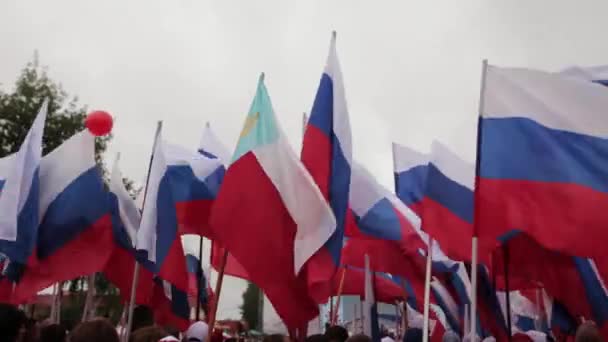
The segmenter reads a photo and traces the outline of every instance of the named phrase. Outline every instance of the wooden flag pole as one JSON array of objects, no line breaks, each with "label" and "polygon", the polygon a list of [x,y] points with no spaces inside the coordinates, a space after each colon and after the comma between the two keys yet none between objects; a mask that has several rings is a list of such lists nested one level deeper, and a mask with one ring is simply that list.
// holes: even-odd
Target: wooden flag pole
[{"label": "wooden flag pole", "polygon": [[[139,278],[139,273],[140,263],[135,260],[131,291],[129,305],[128,309],[127,324],[127,330],[125,334],[125,341],[123,342],[128,342],[130,335],[130,331],[132,326],[133,312],[135,304],[136,291]],[[162,121],[158,121],[153,143],[152,151],[150,156],[149,163],[148,171],[145,184],[143,201],[141,210],[144,210],[148,189],[148,188],[153,161],[154,153],[162,127]],[[118,161],[119,156],[118,154],[117,159]]]},{"label": "wooden flag pole", "polygon": [[430,297],[430,288],[432,265],[432,259],[433,239],[431,238],[429,242],[429,246],[427,252],[427,258],[425,280],[424,298],[423,323],[423,342],[428,342],[429,338],[429,319]]},{"label": "wooden flag pole", "polygon": [[82,322],[86,322],[88,320],[92,318],[90,312],[92,308],[95,294],[95,272],[87,277],[87,292],[83,311],[82,318]]},{"label": "wooden flag pole", "polygon": [[200,300],[202,292],[202,291],[207,290],[202,288],[206,285],[202,283],[201,278],[202,274],[198,274],[199,268],[201,268],[201,273],[203,272],[201,264],[202,260],[203,248],[203,238],[204,237],[200,236],[199,247],[198,260],[199,264],[196,271],[197,281],[197,286],[198,284],[197,291],[196,306],[196,310],[195,315],[196,321],[200,321],[200,308],[201,304]]},{"label": "wooden flag pole", "polygon": [[226,248],[223,256],[218,274],[218,279],[216,284],[215,295],[215,301],[212,306],[210,310],[208,325],[209,329],[208,330],[208,335],[206,341],[211,341],[211,339],[213,332],[216,319],[217,309],[219,305],[220,296],[222,287],[223,280],[228,257],[228,251]]},{"label": "wooden flag pole", "polygon": [[344,282],[345,278],[346,269],[345,265],[342,270],[342,272],[339,284],[337,295],[336,304],[333,311],[333,315],[331,318],[331,322],[332,326],[337,324],[337,319],[339,314],[338,312],[340,305],[341,297],[343,289]]}]

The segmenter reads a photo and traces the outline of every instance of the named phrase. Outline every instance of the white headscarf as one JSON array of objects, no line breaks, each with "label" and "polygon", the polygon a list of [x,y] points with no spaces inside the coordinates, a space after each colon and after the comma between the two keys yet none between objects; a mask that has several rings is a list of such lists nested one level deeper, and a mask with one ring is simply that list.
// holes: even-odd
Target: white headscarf
[{"label": "white headscarf", "polygon": [[206,338],[207,338],[209,329],[207,324],[203,322],[199,321],[192,324],[185,333],[186,341],[190,342],[191,341],[196,341],[205,342]]}]

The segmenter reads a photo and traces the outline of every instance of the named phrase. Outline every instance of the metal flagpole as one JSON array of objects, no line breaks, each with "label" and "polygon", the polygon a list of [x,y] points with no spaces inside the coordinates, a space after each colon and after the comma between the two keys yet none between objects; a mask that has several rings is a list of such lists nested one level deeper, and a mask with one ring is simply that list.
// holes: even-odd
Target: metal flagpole
[{"label": "metal flagpole", "polygon": [[[130,335],[130,331],[132,326],[133,312],[135,304],[136,291],[137,285],[139,278],[139,272],[140,264],[135,259],[134,271],[131,290],[128,313],[127,320],[127,329],[125,335],[125,342],[128,342]],[[142,211],[145,206],[150,176],[154,155],[154,153],[162,127],[162,121],[158,121],[153,143],[152,152],[149,161],[148,174],[147,174],[143,200],[142,207]]]},{"label": "metal flagpole", "polygon": [[429,246],[427,252],[427,258],[425,279],[424,302],[423,330],[423,342],[428,342],[429,336],[429,319],[430,297],[430,288],[432,265],[432,256],[433,240],[431,237],[429,240]]},{"label": "metal flagpole", "polygon": [[477,230],[479,223],[479,211],[478,207],[479,197],[478,185],[477,179],[480,172],[481,154],[481,118],[483,114],[486,77],[488,62],[487,60],[483,60],[482,65],[482,70],[479,105],[479,116],[477,134],[477,153],[476,160],[475,195],[474,230],[472,240],[471,276],[471,313],[470,318],[471,328],[470,332],[475,337],[477,336],[476,332],[477,314],[477,291],[478,245]]},{"label": "metal flagpole", "polygon": [[202,292],[203,290],[204,292],[203,286],[204,288],[205,284],[202,284],[201,277],[202,279],[202,274],[198,274],[200,268],[200,272],[202,273],[202,266],[201,266],[203,250],[203,236],[200,236],[199,245],[198,261],[199,263],[197,266],[196,274],[198,279],[197,278],[197,283],[198,287],[197,287],[196,310],[195,315],[196,321],[200,321],[200,308],[201,304],[200,300]]}]

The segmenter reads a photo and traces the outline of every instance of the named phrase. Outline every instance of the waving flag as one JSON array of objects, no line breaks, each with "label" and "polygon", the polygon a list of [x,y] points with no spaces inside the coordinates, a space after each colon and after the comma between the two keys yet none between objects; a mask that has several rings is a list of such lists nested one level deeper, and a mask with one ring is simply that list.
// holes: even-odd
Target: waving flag
[{"label": "waving flag", "polygon": [[185,331],[190,326],[190,308],[186,292],[172,285],[170,282],[155,278],[154,281],[154,290],[152,299],[150,305],[154,313],[154,321],[158,324],[175,327],[181,331]]},{"label": "waving flag", "polygon": [[351,179],[352,189],[350,193],[350,205],[355,216],[356,224],[363,237],[373,238],[391,242],[387,247],[394,246],[404,253],[413,256],[419,256],[421,251],[426,251],[429,236],[420,230],[420,219],[392,193],[380,185],[368,171],[361,165],[353,163]]},{"label": "waving flag", "polygon": [[17,287],[15,296],[19,299],[26,299],[54,283],[101,271],[106,264],[113,249],[112,224],[109,196],[105,189],[99,168],[95,161],[94,137],[86,130],[73,136],[41,160],[39,172],[40,189],[38,241],[36,250],[37,260],[28,267]]},{"label": "waving flag", "polygon": [[308,295],[306,285],[297,279],[296,274],[304,264],[327,240],[335,230],[336,221],[329,207],[310,175],[292,151],[278,125],[262,75],[258,83],[256,94],[250,109],[231,164],[227,171],[213,210],[210,223],[217,241],[226,247],[245,269],[253,282],[263,290],[287,326],[293,328],[300,327],[318,314],[318,308]]},{"label": "waving flag", "polygon": [[608,144],[607,140],[608,126],[605,115],[608,104],[608,92],[603,86],[541,71],[503,68],[487,66],[482,113],[479,123],[481,135],[479,140],[478,209],[480,222],[476,225],[480,239],[496,240],[518,230],[527,233],[547,248],[585,257],[603,254],[604,250],[596,242],[608,239],[608,215],[604,209],[608,203],[607,189],[605,185]]},{"label": "waving flag", "polygon": [[[131,196],[125,187],[119,165],[119,157],[117,156],[112,169],[109,185],[111,207],[112,209],[112,221],[114,248],[103,272],[107,279],[117,287],[123,300],[128,303],[130,297],[136,261],[135,256],[135,242],[141,219],[140,212]],[[140,267],[135,300],[137,304],[147,304],[151,297],[153,287],[152,278],[152,273],[144,267]]]},{"label": "waving flag", "polygon": [[336,229],[324,245],[309,261],[306,268],[306,276],[311,296],[319,303],[325,302],[329,296],[329,281],[340,264],[340,253],[347,219],[352,157],[351,134],[348,112],[339,61],[337,57],[334,32],[332,38],[327,63],[320,82],[304,135],[301,157],[302,161],[312,176],[325,198],[329,203],[335,216],[337,223]]},{"label": "waving flag", "polygon": [[570,77],[595,82],[603,85],[608,86],[608,65],[600,65],[602,66],[584,67],[574,66],[564,70],[559,73],[562,76]]},{"label": "waving flag", "polygon": [[[210,210],[210,205],[217,193],[219,184],[207,180],[216,178],[216,172],[223,172],[223,166],[217,158],[210,158],[197,152],[191,152],[178,146],[163,141],[160,131],[155,147],[147,193],[140,226],[137,236],[137,248],[141,262],[152,272],[183,291],[187,291],[187,281],[186,268],[181,241],[179,233],[194,232],[189,227],[203,228],[197,232],[209,231],[207,222]],[[190,226],[194,221],[199,224]]]},{"label": "waving flag", "polygon": [[461,331],[460,326],[460,318],[459,307],[457,303],[448,290],[438,279],[434,279],[431,283],[431,289],[437,303],[442,310],[445,317],[445,320],[451,329],[459,333],[459,335]]},{"label": "waving flag", "polygon": [[395,182],[395,191],[397,196],[419,216],[423,215],[421,206],[426,192],[426,188],[430,156],[413,150],[395,143],[392,144]]},{"label": "waving flag", "polygon": [[208,276],[206,276],[200,261],[197,257],[191,254],[187,254],[185,255],[187,267],[189,287],[188,288],[188,296],[192,298],[197,298],[200,303],[204,305],[208,303],[209,296],[208,295],[209,282],[208,281]]},{"label": "waving flag", "polygon": [[10,279],[14,281],[18,280],[23,266],[32,254],[35,248],[39,219],[39,169],[42,152],[42,140],[47,112],[48,101],[45,101],[42,106],[20,148],[17,152],[10,156],[3,158],[0,174],[0,217],[0,253],[5,255],[10,263],[8,269],[14,271],[7,274]]},{"label": "waving flag", "polygon": [[226,150],[211,129],[208,122],[205,127],[199,148],[198,153],[187,151],[176,146],[166,150],[167,156],[167,165],[172,191],[175,197],[177,217],[181,234],[195,234],[211,238],[208,223],[211,208],[223,179],[225,172],[225,165],[227,154]]}]

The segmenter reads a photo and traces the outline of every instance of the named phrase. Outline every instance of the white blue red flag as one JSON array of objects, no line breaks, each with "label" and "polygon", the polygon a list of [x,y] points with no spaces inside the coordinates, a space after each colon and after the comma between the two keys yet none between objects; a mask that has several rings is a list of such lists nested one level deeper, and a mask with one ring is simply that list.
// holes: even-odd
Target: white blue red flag
[{"label": "white blue red flag", "polygon": [[326,66],[322,75],[304,135],[301,159],[331,207],[335,216],[337,224],[335,231],[321,249],[309,260],[305,270],[310,294],[319,304],[326,301],[331,291],[328,280],[333,276],[340,264],[340,253],[343,243],[343,238],[349,209],[348,205],[350,186],[352,157],[351,132],[341,70],[336,51],[335,32],[332,37]]},{"label": "white blue red flag", "polygon": [[43,134],[47,113],[48,102],[44,101],[39,111],[19,150],[12,155],[2,158],[0,169],[0,252],[7,257],[10,264],[7,276],[14,281],[18,280],[23,266],[34,251],[37,236],[39,215],[39,169],[42,153],[42,146]]},{"label": "white blue red flag", "polygon": [[608,164],[608,123],[605,119],[608,102],[608,92],[604,86],[552,73],[525,69],[515,69],[487,66],[479,127],[477,209],[479,221],[475,226],[480,239],[495,241],[509,237],[515,231],[525,232],[547,248],[579,256],[600,256],[605,252],[596,242],[608,239],[608,213],[604,209],[608,203],[605,171]]},{"label": "white blue red flag", "polygon": [[39,171],[40,186],[38,238],[36,248],[36,260],[29,264],[17,288],[16,299],[26,299],[55,282],[67,280],[101,271],[105,265],[113,249],[112,219],[109,196],[105,188],[99,167],[95,160],[95,138],[87,131],[82,131],[69,139],[42,159]]}]

